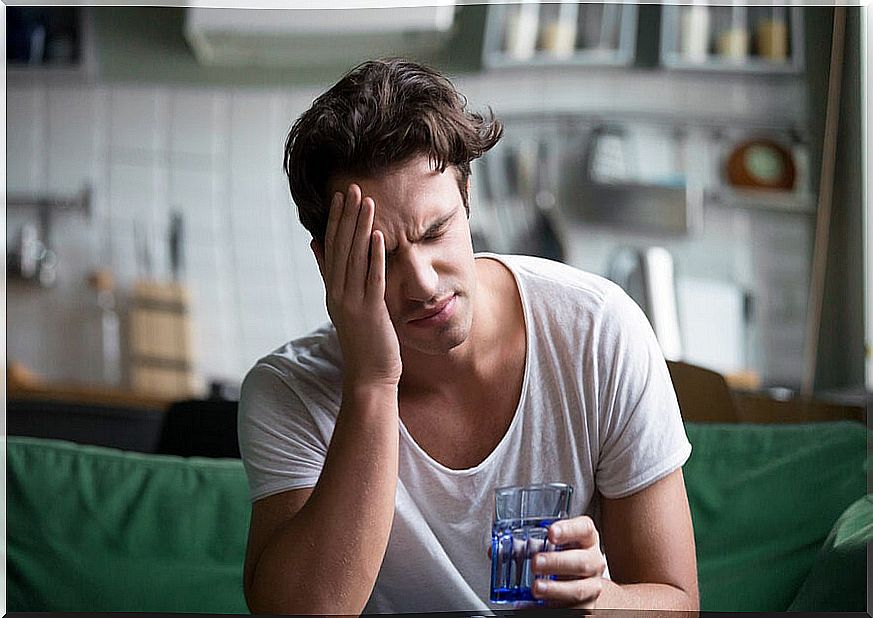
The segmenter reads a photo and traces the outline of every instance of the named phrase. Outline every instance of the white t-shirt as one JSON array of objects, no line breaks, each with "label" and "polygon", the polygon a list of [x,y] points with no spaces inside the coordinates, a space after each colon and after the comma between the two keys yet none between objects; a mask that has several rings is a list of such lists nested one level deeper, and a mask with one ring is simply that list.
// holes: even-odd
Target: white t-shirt
[{"label": "white t-shirt", "polygon": [[[609,498],[625,497],[649,485],[683,465],[691,451],[663,355],[644,313],[618,286],[605,279],[556,262],[530,257],[477,254],[477,258],[495,258],[511,269],[521,294],[527,337],[526,363],[520,400],[509,429],[492,452],[474,468],[455,470],[442,466],[417,445],[401,421],[400,425],[399,470],[394,519],[386,554],[366,611],[376,613],[486,610],[489,606],[490,562],[487,556],[493,507],[493,490],[499,486],[563,481],[574,486],[570,515],[589,514],[599,521],[598,492]],[[253,501],[282,491],[315,486],[324,461],[340,405],[343,361],[334,328],[328,323],[310,335],[294,341],[257,362],[244,381],[239,410],[239,440]]]}]

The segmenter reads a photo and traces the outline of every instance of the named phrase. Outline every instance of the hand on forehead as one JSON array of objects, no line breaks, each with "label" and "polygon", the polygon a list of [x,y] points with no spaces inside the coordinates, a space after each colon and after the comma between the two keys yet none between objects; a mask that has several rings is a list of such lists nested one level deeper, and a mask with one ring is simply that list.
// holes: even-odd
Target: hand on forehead
[{"label": "hand on forehead", "polygon": [[419,240],[449,222],[464,204],[457,182],[457,176],[451,168],[441,173],[433,168],[426,157],[422,157],[380,175],[369,177],[355,177],[351,175],[339,175],[331,181],[331,196],[336,192],[344,193],[348,206],[353,208],[360,198],[371,198],[375,205],[375,219],[374,228],[384,232],[389,250],[405,238],[411,242]]}]

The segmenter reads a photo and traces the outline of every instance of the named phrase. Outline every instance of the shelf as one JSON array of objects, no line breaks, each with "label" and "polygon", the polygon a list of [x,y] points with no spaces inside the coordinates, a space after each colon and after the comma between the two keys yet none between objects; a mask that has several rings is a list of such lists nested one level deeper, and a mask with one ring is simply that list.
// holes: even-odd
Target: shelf
[{"label": "shelf", "polygon": [[579,181],[568,193],[576,199],[572,202],[565,198],[564,208],[568,214],[587,225],[597,225],[614,229],[661,236],[685,236],[699,226],[699,204],[685,186],[672,186],[638,182],[605,183],[583,182]]},{"label": "shelf", "polygon": [[551,3],[529,2],[506,5],[490,4],[488,8],[483,53],[483,65],[488,69],[539,66],[629,66],[634,60],[636,38],[637,6],[628,4],[580,4],[573,2],[564,1]]},{"label": "shelf", "polygon": [[86,185],[77,195],[23,194],[9,194],[6,199],[7,211],[11,208],[35,210],[38,217],[38,225],[33,223],[22,224],[19,229],[17,247],[7,248],[6,272],[8,280],[49,287],[56,283],[58,256],[50,247],[51,241],[52,217],[59,212],[82,212],[86,219],[90,217],[91,205],[91,189]]},{"label": "shelf", "polygon": [[753,58],[741,63],[729,61],[716,56],[704,63],[689,62],[683,59],[679,54],[669,53],[662,58],[662,66],[673,70],[694,71],[714,73],[718,72],[752,74],[779,75],[798,75],[802,69],[794,64],[779,63]]},{"label": "shelf", "polygon": [[571,56],[564,58],[559,58],[543,52],[536,52],[528,59],[520,60],[501,54],[496,54],[487,60],[488,67],[493,69],[519,67],[525,68],[534,67],[561,67],[588,66],[607,67],[611,66],[622,67],[627,66],[633,58],[607,50],[581,50],[576,52]]},{"label": "shelf", "polygon": [[803,12],[801,7],[726,6],[688,5],[663,7],[661,26],[660,61],[663,67],[676,70],[777,75],[791,75],[803,72]]},{"label": "shelf", "polygon": [[812,193],[802,192],[767,190],[741,189],[729,187],[706,189],[704,193],[704,203],[733,208],[810,215],[815,214],[815,197]]},{"label": "shelf", "polygon": [[82,211],[87,217],[90,213],[91,201],[91,189],[86,185],[77,195],[26,194],[9,194],[6,198],[7,208],[35,208],[42,211],[65,210]]}]

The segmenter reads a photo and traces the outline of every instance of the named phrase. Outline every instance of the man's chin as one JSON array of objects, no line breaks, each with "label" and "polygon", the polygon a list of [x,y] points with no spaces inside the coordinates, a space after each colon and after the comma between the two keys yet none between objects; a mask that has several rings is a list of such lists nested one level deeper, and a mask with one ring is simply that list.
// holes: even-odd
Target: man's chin
[{"label": "man's chin", "polygon": [[448,353],[462,344],[467,340],[469,333],[467,329],[456,328],[446,332],[438,332],[434,333],[430,336],[423,336],[420,334],[414,337],[408,336],[402,338],[400,342],[403,349],[426,355],[440,355]]}]

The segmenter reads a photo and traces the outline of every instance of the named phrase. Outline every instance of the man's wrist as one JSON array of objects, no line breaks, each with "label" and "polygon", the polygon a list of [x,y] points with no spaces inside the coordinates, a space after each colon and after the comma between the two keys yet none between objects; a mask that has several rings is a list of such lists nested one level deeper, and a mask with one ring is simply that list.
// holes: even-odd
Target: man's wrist
[{"label": "man's wrist", "polygon": [[632,609],[686,611],[699,611],[699,601],[689,595],[679,588],[665,584],[654,584],[644,583],[623,585],[618,584],[607,578],[600,577],[602,588],[591,609]]},{"label": "man's wrist", "polygon": [[382,408],[389,402],[396,404],[390,408],[396,415],[396,406],[399,387],[397,383],[377,381],[360,381],[343,384],[343,406],[352,405],[369,409],[374,406]]}]

